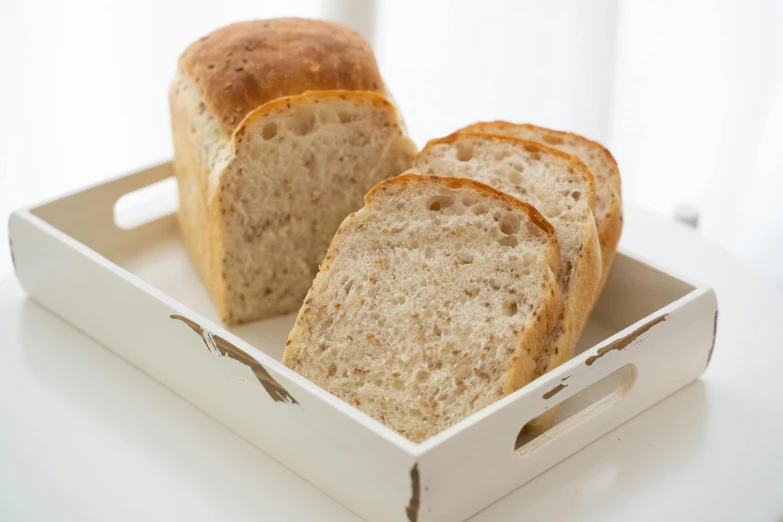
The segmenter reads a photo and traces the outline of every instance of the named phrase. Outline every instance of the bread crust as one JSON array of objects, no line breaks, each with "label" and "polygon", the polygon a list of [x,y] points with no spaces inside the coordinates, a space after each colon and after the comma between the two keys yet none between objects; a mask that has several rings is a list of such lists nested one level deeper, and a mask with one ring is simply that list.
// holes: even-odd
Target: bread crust
[{"label": "bread crust", "polygon": [[366,40],[357,33],[338,23],[297,18],[281,18],[235,23],[219,29],[191,44],[179,58],[179,69],[198,89],[206,106],[214,116],[223,132],[229,136],[248,113],[270,101],[309,90],[359,90],[386,93],[373,52]]},{"label": "bread crust", "polygon": [[542,134],[542,140],[552,147],[557,148],[557,145],[569,140],[578,142],[596,151],[600,156],[602,161],[610,167],[610,193],[612,198],[611,202],[603,202],[606,207],[605,211],[601,213],[594,212],[602,254],[602,275],[597,297],[605,285],[616,251],[621,236],[623,224],[621,179],[618,165],[609,150],[599,143],[575,133],[554,130],[529,124],[517,124],[501,120],[486,122],[480,122],[469,125],[456,132],[485,132],[486,127],[494,127],[512,133],[514,128],[519,128]]}]

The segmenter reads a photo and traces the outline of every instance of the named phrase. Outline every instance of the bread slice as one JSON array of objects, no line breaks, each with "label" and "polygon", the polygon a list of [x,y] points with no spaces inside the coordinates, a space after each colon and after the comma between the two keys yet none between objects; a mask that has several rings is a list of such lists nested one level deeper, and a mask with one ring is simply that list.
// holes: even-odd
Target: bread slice
[{"label": "bread slice", "polygon": [[[547,372],[573,357],[575,348],[588,317],[601,280],[601,255],[595,223],[591,209],[595,200],[595,187],[592,174],[578,159],[559,151],[533,142],[507,137],[485,134],[458,133],[443,139],[430,141],[416,158],[414,168],[431,175],[469,178],[486,184],[529,203],[539,210],[554,227],[559,245],[563,268],[558,279],[564,305],[564,313],[551,333],[537,360],[537,376]],[[556,409],[529,425],[530,431],[542,431],[554,424]]]},{"label": "bread slice", "polygon": [[[378,181],[401,173],[409,167],[417,148],[402,132],[396,110],[386,98],[376,93],[355,91],[320,91],[279,99],[264,105],[247,116],[224,145],[201,139],[201,149],[181,142],[191,139],[183,129],[177,137],[180,161],[177,165],[180,194],[180,227],[192,256],[215,301],[223,321],[230,325],[293,312],[299,308],[335,231],[344,217],[361,206],[363,194]],[[199,154],[212,155],[212,167],[201,175]],[[195,106],[190,102],[182,110]]]},{"label": "bread slice", "polygon": [[475,123],[466,127],[461,131],[488,133],[510,136],[537,142],[553,147],[578,157],[594,175],[596,183],[596,202],[594,213],[602,254],[602,276],[600,288],[603,288],[614,258],[621,234],[623,221],[620,173],[616,161],[608,150],[600,144],[577,134],[553,130],[528,124],[517,124],[501,121]]},{"label": "bread slice", "polygon": [[552,227],[533,207],[469,179],[436,178],[408,173],[379,183],[365,196],[365,206],[342,223],[300,312],[286,346],[282,363],[416,443],[422,441],[529,382],[534,377],[536,357],[562,309],[556,277],[560,270],[560,258]]},{"label": "bread slice", "polygon": [[179,222],[184,242],[225,323],[231,325],[297,311],[338,226],[349,213],[361,207],[364,194],[378,181],[405,171],[417,149],[406,136],[395,107],[383,96],[385,90],[369,45],[356,33],[334,23],[297,19],[280,19],[235,24],[218,30],[191,45],[182,56],[169,93],[175,154],[174,167],[180,194]]}]

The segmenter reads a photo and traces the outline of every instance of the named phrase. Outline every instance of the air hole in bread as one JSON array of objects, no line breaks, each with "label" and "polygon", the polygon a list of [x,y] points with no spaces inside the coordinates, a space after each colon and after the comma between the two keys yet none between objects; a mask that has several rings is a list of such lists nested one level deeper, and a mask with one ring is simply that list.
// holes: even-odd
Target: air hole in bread
[{"label": "air hole in bread", "polygon": [[469,196],[468,197],[464,197],[462,200],[462,204],[466,207],[470,207],[475,204],[478,200]]},{"label": "air hole in bread", "polygon": [[447,208],[454,204],[455,199],[453,196],[440,194],[431,197],[427,200],[426,205],[427,208],[432,211],[438,211],[442,209]]},{"label": "air hole in bread", "polygon": [[509,235],[502,238],[498,240],[498,243],[502,246],[513,247],[518,245],[518,241],[517,237],[513,235]]},{"label": "air hole in bread", "polygon": [[508,212],[502,215],[502,217],[499,222],[499,228],[501,232],[508,235],[512,235],[518,233],[520,229],[520,221],[518,216],[512,213]]},{"label": "air hole in bread", "polygon": [[457,159],[460,161],[467,162],[473,158],[473,147],[471,144],[463,142],[457,142]]},{"label": "air hole in bread", "polygon": [[424,257],[428,259],[431,259],[435,254],[435,249],[430,245],[428,245],[424,247]]},{"label": "air hole in bread", "polygon": [[510,153],[506,150],[500,150],[495,153],[495,160],[497,161],[501,161],[508,157]]},{"label": "air hole in bread", "polygon": [[508,178],[510,182],[514,184],[518,184],[522,182],[522,177],[519,172],[513,171],[508,173]]},{"label": "air hole in bread", "polygon": [[486,214],[489,210],[490,206],[485,203],[480,203],[472,207],[472,213],[476,215]]},{"label": "air hole in bread", "polygon": [[571,197],[576,201],[578,201],[579,200],[581,196],[581,192],[579,191],[575,191],[571,193]]},{"label": "air hole in bread", "polygon": [[524,165],[520,163],[516,163],[516,162],[512,164],[512,166],[516,171],[516,172],[520,173],[520,174],[524,172]]},{"label": "air hole in bread", "polygon": [[401,390],[405,388],[405,385],[403,381],[399,379],[395,379],[392,384],[392,388],[396,390]]},{"label": "air hole in bread", "polygon": [[496,290],[500,289],[500,285],[494,278],[490,278],[488,282],[492,289]]},{"label": "air hole in bread", "polygon": [[503,309],[504,313],[508,316],[512,316],[516,314],[518,310],[518,306],[516,300],[506,300],[503,305]]},{"label": "air hole in bread", "polygon": [[416,376],[416,380],[419,382],[425,382],[429,379],[430,375],[429,372],[423,370],[419,370]]},{"label": "air hole in bread", "polygon": [[315,114],[311,108],[300,108],[288,119],[288,126],[295,135],[302,136],[309,134],[314,129],[316,121]]},{"label": "air hole in bread", "polygon": [[327,372],[330,377],[335,375],[337,371],[337,367],[335,363],[330,363],[332,364],[329,364]]},{"label": "air hole in bread", "polygon": [[342,110],[338,112],[338,117],[340,121],[340,123],[345,124],[351,122],[353,119],[352,115],[346,111]]},{"label": "air hole in bread", "polygon": [[499,222],[501,217],[501,213],[498,211],[494,213],[493,213],[492,217],[495,222]]},{"label": "air hole in bread", "polygon": [[263,140],[270,140],[274,138],[277,134],[278,128],[277,123],[273,122],[269,122],[264,125],[262,132]]},{"label": "air hole in bread", "polygon": [[474,255],[468,252],[459,252],[456,257],[459,263],[462,264],[468,264],[472,263],[475,259]]}]

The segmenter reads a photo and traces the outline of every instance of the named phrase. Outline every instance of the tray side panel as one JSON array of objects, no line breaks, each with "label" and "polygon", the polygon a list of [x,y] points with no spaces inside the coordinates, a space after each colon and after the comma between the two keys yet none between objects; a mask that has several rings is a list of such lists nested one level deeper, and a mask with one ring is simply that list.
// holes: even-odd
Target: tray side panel
[{"label": "tray side panel", "polygon": [[313,385],[225,331],[152,288],[48,224],[24,211],[12,215],[9,228],[18,280],[31,297],[166,386],[366,519],[396,521],[408,520],[406,508],[411,498],[410,472],[415,463],[411,453],[367,425],[375,422],[335,399]]},{"label": "tray side panel", "polygon": [[[717,304],[713,291],[697,290],[631,326],[487,409],[483,418],[427,450],[419,459],[420,478],[424,491],[421,500],[424,521],[463,520],[522,485],[610,431],[699,377],[706,368],[714,339]],[[516,451],[515,442],[522,426],[530,419],[621,368],[628,368],[630,377],[618,392],[579,412]]]}]

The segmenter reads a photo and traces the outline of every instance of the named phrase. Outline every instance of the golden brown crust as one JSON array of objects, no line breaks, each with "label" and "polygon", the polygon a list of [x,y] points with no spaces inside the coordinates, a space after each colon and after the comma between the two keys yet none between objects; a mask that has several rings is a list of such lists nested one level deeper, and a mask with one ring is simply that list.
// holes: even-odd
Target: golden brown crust
[{"label": "golden brown crust", "polygon": [[327,90],[332,89],[386,92],[372,51],[368,43],[357,33],[339,24],[323,21],[293,18],[283,18],[260,21],[239,22],[219,29],[191,44],[180,57],[179,68],[198,88],[206,106],[214,115],[223,132],[229,135],[246,114],[269,101],[285,96],[300,94],[308,90]]},{"label": "golden brown crust", "polygon": [[556,242],[554,227],[536,208],[490,186],[468,178],[455,178],[424,175],[409,171],[398,176],[377,183],[365,196],[365,205],[370,204],[376,193],[394,185],[404,185],[411,182],[423,182],[441,184],[453,189],[469,187],[483,194],[499,200],[526,213],[531,221],[548,235],[552,241]]},{"label": "golden brown crust", "polygon": [[427,143],[420,153],[424,156],[429,149],[440,144],[452,144],[460,139],[469,138],[475,138],[493,142],[504,142],[515,146],[522,147],[528,152],[532,153],[541,152],[560,158],[567,161],[576,174],[582,176],[590,185],[590,195],[593,199],[589,202],[592,210],[595,204],[594,197],[596,190],[595,179],[592,173],[579,158],[555,148],[533,141],[505,135],[494,134],[489,132],[477,131],[466,131],[463,129],[445,137],[431,140]]}]

